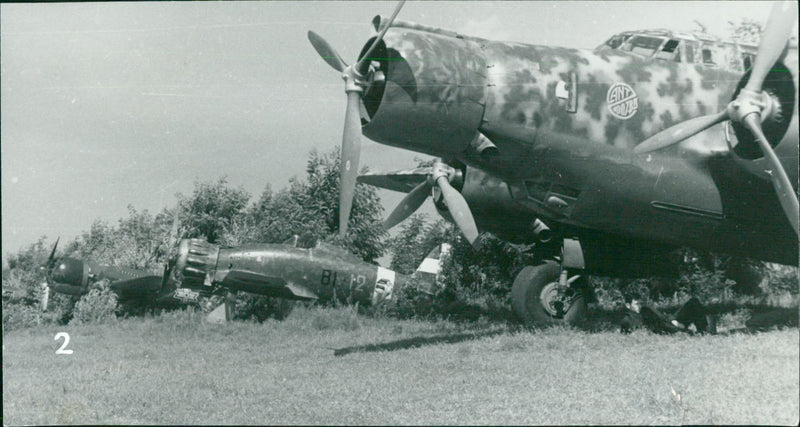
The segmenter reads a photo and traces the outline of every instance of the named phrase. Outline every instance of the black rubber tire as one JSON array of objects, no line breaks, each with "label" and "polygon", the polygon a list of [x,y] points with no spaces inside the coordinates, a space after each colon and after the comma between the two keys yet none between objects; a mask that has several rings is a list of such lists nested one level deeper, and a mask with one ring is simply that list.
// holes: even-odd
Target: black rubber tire
[{"label": "black rubber tire", "polygon": [[511,293],[513,311],[524,324],[535,325],[574,324],[581,320],[586,315],[586,297],[582,289],[563,316],[559,317],[552,315],[545,310],[540,298],[544,287],[550,283],[559,281],[560,265],[553,261],[547,261],[539,265],[525,267],[517,276],[514,282]]}]

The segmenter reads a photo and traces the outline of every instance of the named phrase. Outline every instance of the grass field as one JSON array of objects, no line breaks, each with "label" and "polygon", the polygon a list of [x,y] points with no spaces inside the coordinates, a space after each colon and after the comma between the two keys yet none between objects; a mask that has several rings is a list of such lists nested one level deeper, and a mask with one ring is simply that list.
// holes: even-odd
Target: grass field
[{"label": "grass field", "polygon": [[[33,328],[3,334],[3,425],[40,424],[558,424],[797,424],[800,412],[799,337],[797,327],[761,333],[708,336],[658,336],[642,330],[626,336],[612,331],[590,332],[565,328],[517,331],[505,324],[404,321],[356,316],[350,309],[297,308],[284,322],[207,324],[196,313],[179,312],[96,325]],[[393,351],[355,352],[335,357],[334,349],[354,350],[359,346],[396,341]],[[71,355],[56,355],[56,332],[69,332]]]}]

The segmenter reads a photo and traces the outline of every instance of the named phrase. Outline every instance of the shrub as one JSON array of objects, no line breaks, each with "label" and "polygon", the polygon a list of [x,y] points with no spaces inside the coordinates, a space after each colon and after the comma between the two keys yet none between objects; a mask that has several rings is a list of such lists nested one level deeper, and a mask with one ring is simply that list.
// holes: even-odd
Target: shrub
[{"label": "shrub", "polygon": [[763,263],[760,270],[764,279],[761,284],[762,290],[771,295],[786,293],[793,295],[798,295],[800,288],[800,279],[797,267],[788,266],[770,263]]},{"label": "shrub", "polygon": [[2,305],[2,314],[3,330],[8,331],[30,327],[39,325],[43,322],[41,310],[36,307],[23,304],[6,303],[5,300]]},{"label": "shrub", "polygon": [[417,279],[412,277],[403,287],[394,291],[392,299],[380,301],[375,305],[365,310],[366,313],[378,317],[394,317],[403,319],[416,318],[426,318],[433,315],[437,312],[436,306],[437,300],[435,296],[421,292],[418,285]]},{"label": "shrub", "polygon": [[287,317],[292,311],[295,301],[281,298],[276,298],[249,294],[240,291],[237,296],[234,312],[234,319],[247,320],[254,319],[259,322],[263,322],[268,319],[272,318],[277,320],[281,320]]},{"label": "shrub", "polygon": [[116,319],[117,301],[117,297],[106,281],[100,281],[87,294],[81,297],[75,305],[72,318],[70,325],[86,323],[96,323]]}]

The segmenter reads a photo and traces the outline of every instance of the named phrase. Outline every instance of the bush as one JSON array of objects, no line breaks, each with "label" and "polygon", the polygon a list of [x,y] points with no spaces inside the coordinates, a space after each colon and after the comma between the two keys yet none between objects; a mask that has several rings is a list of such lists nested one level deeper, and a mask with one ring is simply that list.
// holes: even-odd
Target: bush
[{"label": "bush", "polygon": [[283,320],[290,314],[293,308],[295,301],[281,298],[276,298],[249,294],[240,291],[237,296],[234,312],[234,320],[245,320],[254,319],[261,323],[270,318],[278,320]]},{"label": "bush", "polygon": [[4,301],[2,305],[2,319],[4,332],[19,329],[35,326],[39,325],[43,323],[42,314],[41,310],[37,307],[28,305],[7,303]]},{"label": "bush", "polygon": [[763,263],[760,270],[764,279],[761,285],[762,290],[769,295],[777,295],[787,293],[794,295],[798,295],[800,288],[800,278],[797,267],[788,266],[770,263]]},{"label": "bush", "polygon": [[418,318],[427,318],[433,315],[438,311],[436,306],[438,299],[434,296],[420,291],[417,279],[412,277],[403,287],[394,291],[391,299],[380,301],[376,304],[364,310],[366,313],[376,317],[391,317],[403,319]]},{"label": "bush", "polygon": [[71,325],[87,323],[97,323],[116,319],[117,303],[117,297],[110,287],[107,281],[100,281],[87,294],[81,297],[75,305],[72,318],[69,323]]}]

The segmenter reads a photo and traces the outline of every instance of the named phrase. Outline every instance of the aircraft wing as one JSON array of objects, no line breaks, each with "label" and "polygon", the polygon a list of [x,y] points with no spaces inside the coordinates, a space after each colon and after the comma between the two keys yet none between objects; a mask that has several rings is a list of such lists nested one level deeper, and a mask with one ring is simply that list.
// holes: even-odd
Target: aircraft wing
[{"label": "aircraft wing", "polygon": [[319,297],[309,290],[302,286],[291,283],[280,277],[270,276],[255,272],[240,270],[231,270],[221,282],[222,286],[253,293],[270,296],[283,297],[288,297],[292,296],[299,299],[316,299]]},{"label": "aircraft wing", "polygon": [[130,279],[119,280],[111,282],[110,287],[119,295],[120,299],[138,298],[143,296],[156,294],[160,291],[162,282],[162,276],[158,275],[148,275]]},{"label": "aircraft wing", "polygon": [[430,167],[409,169],[383,173],[374,173],[370,172],[360,175],[357,179],[358,182],[394,191],[407,193],[425,180],[430,172]]}]

